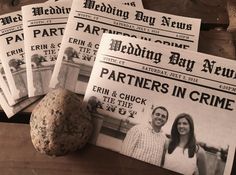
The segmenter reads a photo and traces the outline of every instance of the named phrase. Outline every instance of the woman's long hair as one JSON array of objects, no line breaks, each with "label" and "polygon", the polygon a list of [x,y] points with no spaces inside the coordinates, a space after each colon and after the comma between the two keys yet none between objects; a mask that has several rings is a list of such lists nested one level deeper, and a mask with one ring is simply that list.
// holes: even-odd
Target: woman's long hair
[{"label": "woman's long hair", "polygon": [[177,128],[178,122],[180,119],[185,118],[188,122],[190,126],[190,130],[187,144],[185,145],[184,149],[188,149],[188,155],[191,159],[193,157],[197,150],[195,134],[194,133],[194,125],[192,117],[189,114],[183,113],[177,116],[172,126],[171,133],[171,138],[168,149],[168,153],[171,154],[179,144],[180,140],[180,135]]}]

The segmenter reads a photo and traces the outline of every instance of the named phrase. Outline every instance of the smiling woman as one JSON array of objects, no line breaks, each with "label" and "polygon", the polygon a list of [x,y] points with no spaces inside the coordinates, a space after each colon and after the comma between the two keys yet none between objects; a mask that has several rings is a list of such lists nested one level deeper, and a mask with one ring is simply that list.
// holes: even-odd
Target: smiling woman
[{"label": "smiling woman", "polygon": [[199,173],[201,175],[206,175],[207,173],[206,162],[206,158],[205,151],[198,145],[195,137],[194,128],[194,123],[192,118],[189,114],[183,113],[177,116],[172,126],[171,133],[171,137],[170,141],[166,145],[166,152],[163,164],[164,164],[164,168],[184,174],[194,175]]}]

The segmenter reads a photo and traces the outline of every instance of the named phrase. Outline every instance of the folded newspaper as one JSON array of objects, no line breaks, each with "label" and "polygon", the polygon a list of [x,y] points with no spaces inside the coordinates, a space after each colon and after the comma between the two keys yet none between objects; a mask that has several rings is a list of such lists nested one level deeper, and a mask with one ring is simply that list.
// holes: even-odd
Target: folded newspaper
[{"label": "folded newspaper", "polygon": [[[2,71],[0,73],[0,86],[2,94],[1,92],[0,94],[4,95],[4,98],[7,103],[11,106],[15,104],[15,101],[10,91],[8,83],[6,79],[5,73],[1,62],[1,58],[0,61],[0,68]],[[1,100],[0,102],[1,104]]]},{"label": "folded newspaper", "polygon": [[[124,5],[126,5],[134,7],[143,8],[142,0],[119,0],[118,2]],[[68,1],[74,1],[72,0],[48,0],[47,2],[51,3],[52,2]],[[113,1],[111,0],[110,0],[111,3]],[[116,0],[113,0],[114,1]]]},{"label": "folded newspaper", "polygon": [[70,10],[71,5],[71,1],[68,2],[64,1],[59,2],[43,3],[28,5],[22,7],[23,23],[24,34],[25,38],[24,42],[25,46],[25,52],[27,72],[27,77],[28,93],[29,97],[37,96],[46,94],[49,90],[48,86],[51,76],[52,71],[56,60],[61,41],[67,21]]},{"label": "folded newspaper", "polygon": [[124,5],[107,0],[74,0],[72,6],[68,21],[62,41],[55,66],[49,86],[52,88],[59,87],[63,87],[77,93],[84,94],[96,55],[100,40],[103,33],[109,33],[128,36],[135,38],[140,38],[144,40],[150,40],[155,42],[191,50],[197,51],[201,19],[190,18],[152,11],[141,8],[135,8],[127,6],[124,9]]},{"label": "folded newspaper", "polygon": [[49,1],[51,2],[43,3],[28,5],[22,7],[23,20],[23,24],[25,36],[25,45],[27,73],[28,93],[29,97],[46,94],[49,90],[49,84],[51,76],[61,43],[70,10],[72,0],[61,0],[57,2]]},{"label": "folded newspaper", "polygon": [[22,23],[22,18],[21,11],[18,11],[6,14],[0,16],[1,21],[0,28],[0,40],[1,44],[0,49],[0,55],[2,63],[3,68],[1,69],[1,73],[4,74],[7,80],[10,91],[12,95],[11,95],[15,100],[27,96],[26,73],[24,54],[24,37]]},{"label": "folded newspaper", "polygon": [[[62,36],[54,36],[57,34],[50,24],[58,21],[62,23],[56,23],[59,30],[63,33],[63,29],[61,31],[59,27],[63,28],[66,23],[68,14],[56,14],[66,9],[64,7],[70,8],[72,0],[61,0],[56,3],[52,0],[45,3],[36,4],[25,7],[23,11],[26,16],[26,21],[29,17],[31,21],[28,21],[32,26],[24,26],[30,30],[26,29],[25,35],[23,32],[22,16],[21,11],[12,12],[1,16],[1,24],[0,28],[1,33],[0,37],[1,43],[0,50],[1,60],[0,67],[1,71],[0,80],[0,105],[8,117],[12,117],[12,116],[38,99],[33,97],[28,99],[27,96],[28,92],[27,85],[26,68],[25,64],[24,39],[26,36],[26,47],[36,48],[36,44],[38,49],[34,53],[39,54],[39,46],[42,45],[48,44],[48,41],[52,40],[53,46],[56,42],[60,43]],[[31,96],[43,94],[48,91],[48,85],[51,75],[43,76],[37,78],[33,77],[36,87],[30,89]],[[46,66],[43,59],[36,57],[33,61],[32,65],[38,64],[45,65],[45,67],[35,68],[34,72],[38,72],[38,74],[45,74],[50,66],[53,68],[54,62],[53,58]],[[45,14],[42,18],[40,14],[44,7],[49,7],[50,11],[55,13],[56,18],[51,19],[51,23],[44,23],[45,21],[49,22],[50,20],[48,14]],[[47,57],[57,57],[57,52],[60,47],[43,50]],[[128,1],[122,0],[121,3],[135,7],[142,7],[141,1]],[[42,35],[45,36],[37,40],[31,35],[31,29],[35,32],[39,32],[39,26],[43,28]],[[30,85],[33,83],[32,79],[28,80]],[[27,52],[26,56],[32,53]],[[43,93],[35,93],[39,91]],[[52,64],[48,67],[47,66],[48,64]],[[52,34],[53,36],[47,36]],[[32,12],[34,9],[35,13]]]},{"label": "folded newspaper", "polygon": [[27,98],[26,75],[25,63],[24,56],[24,47],[23,43],[24,37],[23,38],[22,20],[21,11],[17,11],[15,12],[9,13],[1,16],[0,35],[0,40],[1,44],[0,49],[0,54],[1,58],[0,67],[1,72],[0,75],[0,104],[5,113],[6,113],[7,117],[11,117],[37,100],[39,98]]},{"label": "folded newspaper", "polygon": [[[0,74],[0,103],[1,107],[4,111],[7,117],[9,118],[11,117],[20,111],[36,101],[37,99],[38,101],[38,97],[27,98],[27,97],[16,100],[13,97],[10,91],[6,78],[4,73],[1,73],[5,71],[2,71]],[[3,68],[0,61],[0,69],[3,70]]]},{"label": "folded newspaper", "polygon": [[161,44],[128,37],[108,34],[103,35],[85,95],[84,100],[86,106],[93,113],[93,119],[96,129],[91,142],[99,146],[107,148],[146,162],[159,166],[184,174],[191,174],[198,173],[202,175],[207,174],[230,174],[235,151],[236,120],[235,116],[236,104],[235,100],[236,94],[236,66],[234,61],[219,57],[186,50],[162,45]]}]

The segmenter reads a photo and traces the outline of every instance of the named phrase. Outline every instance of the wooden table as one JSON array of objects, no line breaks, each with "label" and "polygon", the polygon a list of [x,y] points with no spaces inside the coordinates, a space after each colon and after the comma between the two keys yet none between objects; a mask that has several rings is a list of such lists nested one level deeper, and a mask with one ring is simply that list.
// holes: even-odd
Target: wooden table
[{"label": "wooden table", "polygon": [[[172,175],[177,174],[158,167],[127,157],[111,151],[91,145],[87,145],[85,148],[67,156],[59,157],[50,157],[36,152],[31,142],[30,136],[29,134],[30,128],[28,124],[30,116],[30,112],[34,106],[31,106],[23,112],[16,115],[8,120],[4,113],[0,113],[0,165],[0,174],[3,175],[76,175],[80,174],[87,175],[137,175],[149,174],[147,175]],[[200,40],[200,51],[218,55],[218,54],[202,45],[201,44],[201,38],[212,34],[214,35],[217,30],[213,30],[216,28],[222,28],[224,33],[229,23],[227,12],[225,6],[225,0],[147,0],[143,0],[143,4],[145,8],[162,12],[185,16],[201,18],[202,22]],[[21,6],[32,3],[44,2],[46,0],[0,0],[0,15],[6,13],[20,9]],[[232,174],[236,174],[235,166]]]},{"label": "wooden table", "polygon": [[73,175],[130,175],[134,174],[137,175],[141,175],[145,174],[152,175],[174,175],[174,173],[143,162],[139,161],[133,159],[108,150],[91,145],[87,145],[85,148],[74,153],[66,156],[58,157],[52,157],[45,155],[36,152],[31,142],[30,135],[30,128],[28,124],[3,123],[3,121],[0,125],[0,174],[3,175]]}]

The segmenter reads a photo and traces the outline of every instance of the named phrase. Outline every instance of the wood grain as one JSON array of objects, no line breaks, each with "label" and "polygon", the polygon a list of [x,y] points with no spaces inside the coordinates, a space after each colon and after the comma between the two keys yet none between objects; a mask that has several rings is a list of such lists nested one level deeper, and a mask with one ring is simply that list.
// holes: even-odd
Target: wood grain
[{"label": "wood grain", "polygon": [[45,2],[47,0],[0,0],[0,15],[7,13],[14,12],[12,11],[20,10],[21,8],[21,6],[30,4],[35,3]]},{"label": "wood grain", "polygon": [[30,129],[29,125],[22,124],[0,123],[0,145],[1,149],[0,154],[0,165],[1,175],[67,175],[76,175],[80,174],[87,175],[127,175],[131,174],[140,175],[146,174],[151,175],[175,175],[175,173],[171,172],[155,166],[139,161],[133,159],[108,150],[91,145],[88,145],[83,149],[72,154],[66,156],[60,157],[50,157],[36,152],[31,142],[30,135]]},{"label": "wood grain", "polygon": [[226,0],[142,0],[143,4],[146,9],[148,9],[162,12],[167,13],[184,16],[190,17],[201,18],[203,24],[219,24],[217,25],[223,24],[227,25],[228,23],[228,15],[226,9]]},{"label": "wood grain", "polygon": [[[207,24],[208,24],[228,25],[228,15],[226,9],[226,0],[142,0],[144,8],[161,12],[190,17],[200,18],[202,19],[202,23]],[[47,0],[0,0],[0,15],[6,13],[11,12],[16,10],[20,10],[21,6],[34,3],[44,2]]]}]

